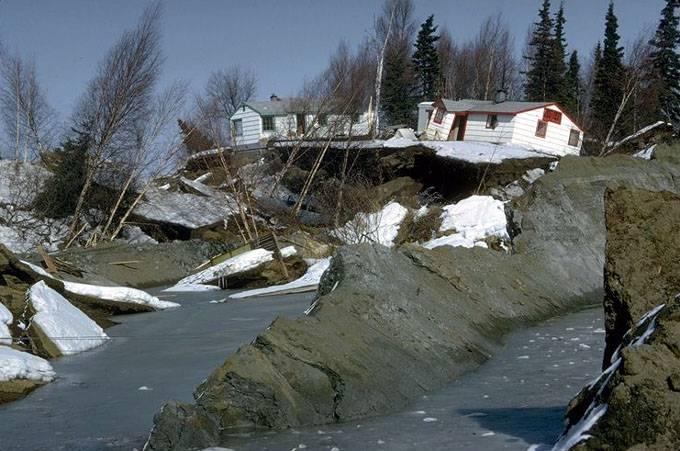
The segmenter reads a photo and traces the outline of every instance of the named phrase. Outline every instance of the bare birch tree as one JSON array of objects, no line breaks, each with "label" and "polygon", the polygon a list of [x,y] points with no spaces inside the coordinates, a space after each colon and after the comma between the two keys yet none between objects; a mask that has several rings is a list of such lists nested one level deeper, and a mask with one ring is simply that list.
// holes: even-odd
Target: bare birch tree
[{"label": "bare birch tree", "polygon": [[34,62],[24,60],[18,55],[11,55],[0,50],[0,114],[8,143],[14,149],[14,158],[25,162],[41,153],[52,147],[55,124],[55,112],[48,104],[45,94],[38,81],[36,68]]},{"label": "bare birch tree", "polygon": [[90,81],[74,116],[75,124],[89,137],[89,147],[84,184],[77,202],[71,227],[71,236],[75,235],[85,200],[99,170],[105,162],[119,160],[139,146],[138,126],[149,114],[152,108],[153,92],[159,76],[162,59],[160,47],[160,36],[159,25],[161,13],[160,3],[154,3],[144,11],[139,22],[135,28],[123,34],[98,67],[95,77]]}]

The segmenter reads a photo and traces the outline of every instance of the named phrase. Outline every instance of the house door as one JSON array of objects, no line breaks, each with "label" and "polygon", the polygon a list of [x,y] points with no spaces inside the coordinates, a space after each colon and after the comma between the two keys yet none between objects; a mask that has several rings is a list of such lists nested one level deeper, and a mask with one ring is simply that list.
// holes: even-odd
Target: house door
[{"label": "house door", "polygon": [[447,139],[450,141],[463,141],[466,129],[467,119],[467,115],[456,115],[453,122],[449,135]]},{"label": "house door", "polygon": [[306,131],[305,124],[305,118],[306,120],[305,114],[296,114],[297,133],[300,135],[304,135],[305,131]]}]

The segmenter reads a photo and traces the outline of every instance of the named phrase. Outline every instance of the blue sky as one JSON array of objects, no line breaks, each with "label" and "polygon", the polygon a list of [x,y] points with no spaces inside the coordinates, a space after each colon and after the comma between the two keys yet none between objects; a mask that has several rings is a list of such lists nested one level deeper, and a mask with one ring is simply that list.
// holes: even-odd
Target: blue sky
[{"label": "blue sky", "polygon": [[[381,8],[382,0],[222,0],[165,0],[164,4],[163,33],[164,66],[163,84],[180,78],[189,83],[192,90],[201,90],[211,71],[237,64],[255,71],[258,81],[258,98],[267,98],[269,94],[290,95],[297,92],[305,78],[312,78],[324,68],[330,55],[342,38],[354,46],[369,34],[375,16]],[[0,38],[8,48],[35,58],[41,81],[47,90],[50,102],[65,117],[69,115],[78,97],[93,74],[98,62],[124,29],[133,27],[149,0],[0,0]],[[518,52],[523,47],[527,29],[535,19],[541,0],[415,0],[416,18],[419,22],[432,13],[437,23],[448,28],[454,39],[462,40],[474,35],[480,24],[488,15],[500,12],[515,36]],[[565,0],[567,41],[569,46],[587,54],[602,36],[604,16],[609,0]],[[617,0],[615,4],[623,42],[634,39],[643,28],[656,26],[664,0]]]}]

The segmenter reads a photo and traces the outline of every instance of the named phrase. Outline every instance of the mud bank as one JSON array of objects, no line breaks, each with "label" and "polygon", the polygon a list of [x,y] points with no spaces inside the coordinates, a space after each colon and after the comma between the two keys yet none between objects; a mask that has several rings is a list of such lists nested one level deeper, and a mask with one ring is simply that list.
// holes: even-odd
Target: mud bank
[{"label": "mud bank", "polygon": [[435,389],[488,358],[505,331],[587,303],[598,302],[602,296],[605,235],[603,197],[605,188],[628,184],[652,190],[680,191],[680,165],[670,149],[660,149],[655,162],[637,161],[629,157],[595,158],[563,158],[557,171],[540,179],[529,192],[508,209],[512,219],[513,255],[507,255],[486,250],[443,247],[430,251],[414,247],[391,250],[378,246],[359,246],[340,249],[320,285],[318,297],[306,316],[293,321],[278,319],[250,345],[242,348],[211,375],[195,392],[196,404],[169,403],[157,414],[147,450],[180,450],[228,444],[228,434],[245,429],[281,429],[298,425],[332,423],[394,411],[418,396]]}]

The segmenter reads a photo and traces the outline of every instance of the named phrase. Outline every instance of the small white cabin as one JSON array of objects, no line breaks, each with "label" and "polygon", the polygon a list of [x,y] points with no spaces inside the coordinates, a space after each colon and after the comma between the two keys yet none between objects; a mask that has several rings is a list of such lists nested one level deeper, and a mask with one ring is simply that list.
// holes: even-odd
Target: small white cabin
[{"label": "small white cabin", "polygon": [[[485,101],[467,99],[456,101],[445,99],[439,99],[433,103],[433,110],[429,114],[428,124],[422,139],[435,140],[451,140],[492,143],[497,144],[515,144],[558,156],[579,154],[583,140],[583,131],[562,109],[559,105],[553,102]],[[423,114],[429,113],[422,109]]]},{"label": "small white cabin", "polygon": [[231,133],[233,138],[233,144],[237,146],[262,146],[271,139],[293,139],[305,136],[309,138],[326,137],[330,131],[337,137],[348,136],[350,124],[352,124],[352,135],[358,135],[365,134],[368,126],[368,113],[353,115],[344,115],[322,112],[320,108],[298,99],[282,99],[272,95],[269,101],[251,101],[242,103],[230,118]]}]

